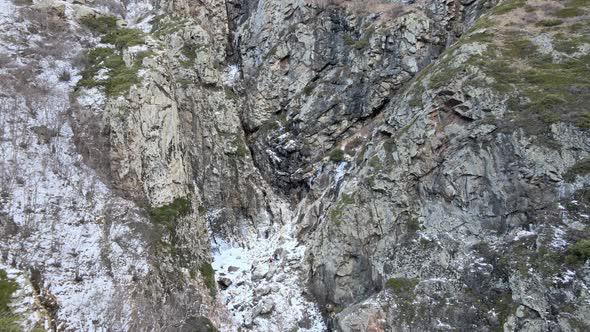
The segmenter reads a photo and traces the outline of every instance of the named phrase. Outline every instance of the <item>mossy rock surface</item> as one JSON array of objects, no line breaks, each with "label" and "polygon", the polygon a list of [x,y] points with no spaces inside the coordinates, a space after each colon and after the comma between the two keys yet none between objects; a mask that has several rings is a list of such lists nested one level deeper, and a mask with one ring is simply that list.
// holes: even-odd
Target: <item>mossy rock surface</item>
[{"label": "mossy rock surface", "polygon": [[185,320],[178,330],[181,332],[218,332],[218,330],[212,322],[207,317],[201,316],[196,317],[191,317]]},{"label": "mossy rock surface", "polygon": [[[470,78],[463,83],[470,88],[486,89],[504,99],[509,110],[499,121],[510,130],[521,128],[527,133],[541,137],[538,141],[542,144],[554,145],[549,126],[559,122],[570,123],[582,129],[590,129],[590,112],[586,104],[590,97],[590,54],[581,52],[590,41],[587,26],[581,23],[577,16],[570,14],[559,17],[546,16],[537,22],[535,28],[528,29],[506,23],[509,17],[523,18],[531,11],[545,12],[543,5],[517,1],[505,1],[494,9],[491,15],[480,18],[472,28],[460,38],[456,44],[448,49],[438,62],[433,65],[427,84],[433,90],[443,89],[463,78]],[[457,62],[458,50],[468,44],[477,47],[482,52],[475,52]],[[588,3],[571,1],[563,3],[570,13],[574,7],[585,11]],[[539,34],[539,28],[551,43],[551,49],[534,40]],[[526,8],[517,12],[511,12],[521,8]],[[534,21],[527,26],[535,25]]]},{"label": "mossy rock surface", "polygon": [[590,173],[590,158],[587,158],[580,161],[574,165],[570,168],[568,170],[563,176],[565,181],[569,182],[573,182],[576,180],[577,176],[584,176]]},{"label": "mossy rock surface", "polygon": [[340,218],[345,208],[349,205],[350,205],[354,204],[354,200],[353,196],[345,193],[342,193],[339,200],[338,201],[329,211],[329,216],[330,220],[334,222],[337,226],[341,226],[341,222]]},{"label": "mossy rock surface", "polygon": [[165,224],[169,224],[173,222],[176,218],[186,215],[190,212],[190,201],[185,198],[176,198],[172,203],[165,205],[159,207],[151,208],[149,212],[151,219],[155,222]]},{"label": "mossy rock surface", "polygon": [[204,263],[199,267],[199,271],[204,281],[210,292],[211,296],[215,297],[216,293],[216,288],[215,273],[213,268],[211,264],[209,263]]},{"label": "mossy rock surface", "polygon": [[329,159],[333,162],[339,162],[344,160],[344,157],[345,153],[342,149],[336,148],[329,153]]},{"label": "mossy rock surface", "polygon": [[387,288],[399,294],[404,293],[408,293],[412,292],[418,283],[418,279],[412,278],[391,278],[387,280],[386,285]]}]

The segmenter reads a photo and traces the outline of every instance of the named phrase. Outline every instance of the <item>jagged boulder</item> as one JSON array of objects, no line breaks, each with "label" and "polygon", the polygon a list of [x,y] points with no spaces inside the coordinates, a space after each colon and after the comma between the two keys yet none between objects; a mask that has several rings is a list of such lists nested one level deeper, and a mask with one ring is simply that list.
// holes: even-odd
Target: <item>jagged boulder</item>
[{"label": "jagged boulder", "polygon": [[230,278],[226,277],[222,277],[217,279],[218,284],[225,289],[232,285],[232,280]]},{"label": "jagged boulder", "polygon": [[255,268],[252,274],[251,278],[254,282],[256,280],[263,279],[268,275],[271,269],[268,265],[267,263],[262,263],[255,267]]},{"label": "jagged boulder", "polygon": [[260,315],[264,315],[269,314],[273,311],[274,307],[274,303],[269,299],[263,299],[252,311],[252,318],[254,318]]}]

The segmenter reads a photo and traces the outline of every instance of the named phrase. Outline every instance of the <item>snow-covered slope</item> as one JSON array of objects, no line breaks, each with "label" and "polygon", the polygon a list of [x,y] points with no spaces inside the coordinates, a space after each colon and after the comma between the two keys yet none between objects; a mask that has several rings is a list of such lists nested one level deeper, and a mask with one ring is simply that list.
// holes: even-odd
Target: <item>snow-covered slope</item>
[{"label": "snow-covered slope", "polygon": [[[19,285],[32,284],[33,290],[18,293],[21,302],[37,303],[46,314],[39,323],[58,330],[97,331],[110,329],[128,330],[133,316],[141,306],[136,295],[146,287],[142,282],[153,269],[150,250],[144,234],[150,227],[148,220],[135,203],[122,198],[107,187],[95,172],[85,165],[74,143],[75,137],[69,121],[70,96],[80,76],[73,64],[83,48],[80,42],[97,42],[81,32],[75,16],[80,13],[80,6],[66,1],[39,2],[29,7],[18,7],[5,0],[0,0],[0,56],[3,62],[0,73],[0,233],[4,239],[0,243],[2,258],[12,275],[18,271]],[[81,95],[95,107],[104,106],[105,96],[94,88]],[[27,317],[23,323],[29,329],[39,322]],[[151,6],[145,3],[129,7],[134,10]]]}]

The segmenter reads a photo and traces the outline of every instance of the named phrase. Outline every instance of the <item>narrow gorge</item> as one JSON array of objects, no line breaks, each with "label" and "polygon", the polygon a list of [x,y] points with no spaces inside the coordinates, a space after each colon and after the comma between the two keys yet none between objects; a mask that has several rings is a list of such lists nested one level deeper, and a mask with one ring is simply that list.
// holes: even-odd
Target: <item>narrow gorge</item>
[{"label": "narrow gorge", "polygon": [[284,332],[536,331],[589,331],[590,319],[590,0],[0,0],[0,331],[237,331]]}]

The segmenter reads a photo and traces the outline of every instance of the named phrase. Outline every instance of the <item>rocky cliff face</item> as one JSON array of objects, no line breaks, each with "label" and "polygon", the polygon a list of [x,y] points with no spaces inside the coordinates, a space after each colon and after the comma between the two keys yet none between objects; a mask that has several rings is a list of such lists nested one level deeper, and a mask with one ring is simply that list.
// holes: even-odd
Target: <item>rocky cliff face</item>
[{"label": "rocky cliff face", "polygon": [[[570,330],[582,329],[588,321],[585,259],[576,255],[586,236],[586,202],[579,199],[586,191],[583,165],[587,156],[586,110],[578,104],[588,93],[586,79],[578,75],[588,66],[587,55],[575,41],[585,33],[578,29],[585,13],[573,2],[564,4],[509,2],[496,7],[424,71],[383,111],[384,116],[366,136],[352,136],[341,145],[346,154],[340,163],[326,164],[337,173],[321,172],[300,216],[303,237],[311,244],[307,252],[312,289],[319,301],[340,307],[355,303],[334,316],[335,327],[344,331],[365,330],[435,330],[439,329]],[[359,145],[354,140],[371,140]]]},{"label": "rocky cliff face", "polygon": [[360,1],[265,0],[149,1],[0,1],[1,174],[0,181],[0,285],[8,296],[0,300],[0,325],[51,330],[276,331],[586,330],[590,322],[589,292],[588,184],[590,141],[588,132],[589,5],[582,0]]},{"label": "rocky cliff face", "polygon": [[[200,211],[201,196],[195,193],[190,160],[183,131],[187,121],[178,102],[171,94],[174,82],[161,45],[174,45],[174,35],[163,41],[148,35],[156,3],[117,3],[75,4],[57,1],[28,4],[3,2],[3,78],[2,251],[4,261],[27,279],[34,289],[30,294],[36,316],[20,314],[23,308],[15,308],[24,328],[36,326],[54,330],[179,330],[200,323],[224,325],[212,312],[220,311],[213,297],[215,287],[204,217]],[[186,34],[209,36],[194,26]]]},{"label": "rocky cliff face", "polygon": [[486,1],[477,1],[465,6],[455,1],[439,2],[419,2],[411,5],[400,1],[360,3],[344,3],[339,6],[331,5],[327,2],[296,1],[262,2],[257,3],[257,11],[247,15],[239,29],[241,58],[248,101],[244,119],[247,130],[253,131],[254,159],[269,181],[287,192],[304,188],[314,164],[347,137],[359,131],[387,108],[403,86],[424,67],[440,54],[481,10],[486,5]]}]

